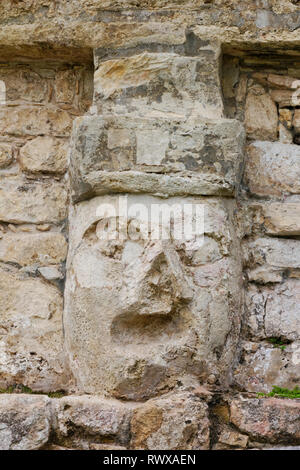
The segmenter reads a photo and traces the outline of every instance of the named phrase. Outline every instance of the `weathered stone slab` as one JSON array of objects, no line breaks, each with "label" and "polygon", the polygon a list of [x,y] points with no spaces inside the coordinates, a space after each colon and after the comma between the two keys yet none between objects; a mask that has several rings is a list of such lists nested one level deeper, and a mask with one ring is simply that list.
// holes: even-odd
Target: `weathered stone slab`
[{"label": "weathered stone slab", "polygon": [[183,194],[232,194],[240,178],[243,155],[244,134],[241,124],[232,120],[221,120],[216,123],[208,122],[196,125],[180,123],[170,123],[160,119],[153,120],[145,119],[119,118],[115,119],[92,116],[77,119],[74,127],[71,154],[71,176],[74,200],[111,191],[163,193],[172,195]]},{"label": "weathered stone slab", "polygon": [[262,140],[270,140],[272,141],[277,139],[277,135],[278,117],[277,108],[274,102],[268,93],[265,92],[263,88],[257,90],[257,87],[251,89],[247,95],[245,113],[245,125],[247,134],[251,139]]},{"label": "weathered stone slab", "polygon": [[291,280],[286,281],[282,284],[275,286],[260,288],[253,286],[249,286],[247,295],[248,324],[251,336],[255,338],[273,338],[271,337],[286,339],[291,341],[299,339],[300,335],[300,284],[299,280]]},{"label": "weathered stone slab", "polygon": [[21,67],[8,67],[0,69],[0,80],[4,81],[6,88],[6,101],[8,102],[13,101],[35,103],[40,103],[46,100],[49,92],[47,80],[36,72],[25,66]]},{"label": "weathered stone slab", "polygon": [[245,177],[245,181],[248,186],[251,193],[261,196],[280,196],[287,193],[296,194],[300,194],[300,147],[297,145],[292,145],[279,143],[261,142],[255,142],[249,146],[246,164]]},{"label": "weathered stone slab", "polygon": [[5,233],[0,241],[0,261],[8,263],[15,263],[21,266],[35,265],[40,266],[47,266],[53,264],[61,263],[65,260],[67,252],[67,243],[65,238],[62,234],[54,232],[50,232],[46,233]]},{"label": "weathered stone slab", "polygon": [[[101,240],[101,234],[107,220],[112,222],[120,217],[119,198],[115,197],[100,197],[78,204],[71,213],[70,224],[71,242],[67,269],[66,304],[64,321],[68,354],[73,371],[81,391],[88,393],[109,393],[116,397],[139,400],[155,396],[162,390],[172,390],[179,377],[192,377],[205,384],[209,380],[224,386],[228,378],[228,371],[231,367],[238,338],[240,305],[240,265],[231,252],[236,237],[231,231],[233,202],[202,198],[171,198],[162,202],[168,211],[174,204],[204,204],[205,235],[204,246],[197,235],[190,241],[148,240],[139,235],[136,239],[126,238],[122,240]],[[145,207],[147,211],[162,200],[149,196],[128,196],[129,215],[134,207]],[[111,204],[116,213],[107,219],[97,212],[98,208]],[[126,227],[133,227],[142,221],[135,213]]]},{"label": "weathered stone slab", "polygon": [[300,440],[300,400],[276,399],[277,398],[262,399],[247,399],[241,398],[232,401],[230,408],[231,414],[231,422],[243,432],[247,433],[254,439],[266,441],[271,443],[280,442],[290,444],[292,443],[299,444]]},{"label": "weathered stone slab", "polygon": [[0,394],[0,450],[37,450],[44,446],[49,440],[51,425],[51,419],[50,398],[43,396],[36,396],[21,394]]},{"label": "weathered stone slab", "polygon": [[128,445],[130,438],[130,421],[132,413],[132,406],[114,400],[110,400],[97,397],[87,396],[71,396],[53,400],[53,407],[55,418],[54,424],[55,442],[59,443],[65,446],[85,449],[98,444],[111,442],[112,445]]},{"label": "weathered stone slab", "polygon": [[56,139],[46,136],[38,137],[30,141],[21,149],[19,162],[23,170],[30,173],[48,173],[61,174],[65,172],[67,168],[67,158],[68,142],[62,139]]},{"label": "weathered stone slab", "polygon": [[136,410],[133,417],[131,425],[131,430],[132,436],[131,447],[135,449],[162,450],[205,450],[209,449],[210,425],[208,414],[208,405],[194,394],[187,392],[179,392],[150,400]]},{"label": "weathered stone slab", "polygon": [[245,250],[248,251],[248,264],[251,266],[255,266],[259,265],[282,270],[291,269],[300,269],[300,241],[298,240],[267,238],[259,238],[254,241],[249,243],[245,246]]},{"label": "weathered stone slab", "polygon": [[271,235],[282,236],[289,236],[291,237],[300,235],[300,203],[294,202],[296,203],[276,203],[264,204],[261,206],[261,210],[263,219],[263,225],[265,229],[267,234]]},{"label": "weathered stone slab", "polygon": [[13,158],[12,152],[12,148],[10,144],[6,144],[0,143],[0,168],[4,168],[10,164],[12,162]]},{"label": "weathered stone slab", "polygon": [[16,274],[2,269],[0,273],[0,312],[0,388],[5,388],[16,383],[25,385],[35,390],[48,392],[63,389],[68,381],[67,372],[64,364],[63,347],[62,314],[63,300],[60,292],[57,288],[38,279],[30,278],[23,278]]},{"label": "weathered stone slab", "polygon": [[240,390],[252,392],[262,392],[267,393],[271,392],[274,386],[284,387],[292,390],[299,382],[299,358],[300,344],[299,341],[286,346],[284,350],[266,343],[243,342],[240,362],[234,372],[234,383]]},{"label": "weathered stone slab", "polygon": [[67,217],[67,192],[65,183],[49,180],[34,182],[18,176],[8,176],[4,177],[0,177],[0,220],[4,222],[15,223],[19,224],[24,223],[31,223],[42,224],[47,222],[54,223],[62,222]]},{"label": "weathered stone slab", "polygon": [[198,49],[198,55],[188,56],[182,56],[175,53],[143,51],[144,52],[98,62],[98,67],[95,73],[95,100],[101,113],[134,114],[141,116],[150,113],[172,117],[198,117],[215,119],[223,117],[223,107],[219,74],[219,66],[220,46],[214,42],[203,41],[203,47]]},{"label": "weathered stone slab", "polygon": [[71,117],[67,111],[55,107],[29,106],[21,106],[15,107],[5,106],[1,106],[0,111],[0,134],[14,136],[30,136],[51,135],[59,137],[67,137],[70,135],[72,127],[72,121]]}]

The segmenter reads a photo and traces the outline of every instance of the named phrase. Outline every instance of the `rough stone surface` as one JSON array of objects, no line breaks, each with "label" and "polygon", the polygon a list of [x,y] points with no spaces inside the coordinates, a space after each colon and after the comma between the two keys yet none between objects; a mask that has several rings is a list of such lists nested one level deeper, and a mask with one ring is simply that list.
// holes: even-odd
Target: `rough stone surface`
[{"label": "rough stone surface", "polygon": [[300,150],[299,146],[279,143],[261,142],[255,142],[249,147],[248,158],[246,165],[245,179],[251,192],[260,196],[279,196],[288,193],[295,194],[299,194],[300,190]]},{"label": "rough stone surface", "polygon": [[285,204],[279,203],[264,204],[262,207],[263,224],[267,233],[270,235],[281,236],[287,236],[292,237],[300,235],[300,203],[286,203]]},{"label": "rough stone surface", "polygon": [[56,442],[67,447],[73,447],[85,449],[89,449],[102,443],[109,445],[108,447],[118,445],[128,445],[130,437],[130,423],[132,412],[132,408],[115,400],[106,400],[98,397],[86,396],[72,396],[54,400],[53,404],[55,416],[54,430]]},{"label": "rough stone surface", "polygon": [[132,440],[131,441],[131,447],[135,449],[162,450],[207,450],[209,447],[209,442],[210,434],[209,429],[208,408],[206,403],[191,393],[185,392],[172,394],[161,398],[151,399],[144,405],[137,409],[134,413],[131,425]]},{"label": "rough stone surface", "polygon": [[[218,194],[222,192],[232,193],[240,180],[244,134],[241,126],[238,122],[229,120],[219,120],[216,124],[209,122],[201,124],[187,124],[176,121],[171,123],[158,119],[143,119],[121,118],[115,119],[94,116],[76,119],[71,155],[71,172],[73,195],[75,199],[107,192],[115,190],[127,192],[159,192],[167,194]],[[163,176],[155,173],[163,173],[171,176]]]},{"label": "rough stone surface", "polygon": [[0,241],[0,261],[7,263],[15,263],[21,266],[35,265],[42,266],[60,263],[65,261],[67,253],[67,244],[63,235],[55,232],[49,232],[47,233],[6,233]]},{"label": "rough stone surface", "polygon": [[26,172],[33,173],[55,173],[60,174],[65,172],[67,168],[67,144],[64,140],[54,139],[50,137],[38,137],[27,143],[21,150],[20,155],[20,165]]},{"label": "rough stone surface", "polygon": [[12,161],[13,160],[12,149],[11,145],[7,144],[0,144],[0,168],[3,168],[8,166]]},{"label": "rough stone surface", "polygon": [[113,111],[119,114],[125,114],[129,111],[142,117],[146,114],[167,115],[175,118],[194,117],[214,118],[223,116],[223,105],[220,93],[220,83],[216,66],[219,59],[220,50],[212,44],[206,44],[203,48],[192,52],[193,57],[184,57],[176,54],[144,52],[140,54],[110,60],[100,61],[96,71],[94,84],[96,101],[99,109],[102,113],[109,113]]},{"label": "rough stone surface", "polygon": [[230,419],[233,424],[239,428],[242,432],[246,432],[253,439],[266,441],[271,443],[278,442],[299,444],[300,438],[300,416],[299,412],[300,402],[297,400],[286,400],[273,398],[265,399],[242,399],[233,400],[230,407]]},{"label": "rough stone surface", "polygon": [[293,390],[298,385],[299,379],[299,350],[300,346],[299,341],[286,346],[284,350],[278,347],[275,347],[268,343],[246,342],[242,343],[240,362],[237,366],[234,372],[234,383],[243,391],[256,392],[258,393],[263,392],[268,393],[272,391],[273,386],[277,386]]},{"label": "rough stone surface", "polygon": [[280,338],[290,340],[297,340],[300,334],[299,307],[300,284],[298,280],[290,280],[275,287],[271,287],[257,288],[252,285],[247,294],[247,304],[249,317],[248,322],[253,337],[266,338]]},{"label": "rough stone surface", "polygon": [[63,300],[61,294],[57,288],[38,279],[22,276],[11,271],[2,269],[0,273],[1,294],[0,299],[1,312],[0,317],[0,387],[5,389],[9,386],[18,383],[39,391],[54,391],[65,387],[68,380],[68,374],[64,363],[62,322],[62,314]]},{"label": "rough stone surface", "polygon": [[245,123],[246,131],[249,137],[256,140],[269,140],[271,141],[276,140],[277,134],[277,109],[275,104],[269,95],[260,90],[258,91],[253,89],[248,95],[247,98],[245,112]]},{"label": "rough stone surface", "polygon": [[1,435],[0,446],[0,450],[37,450],[44,446],[48,441],[50,435],[51,423],[50,401],[47,397],[41,396],[33,396],[21,394],[20,395],[0,394],[0,437]]},{"label": "rough stone surface", "polygon": [[26,223],[42,224],[47,222],[58,223],[63,221],[67,215],[67,192],[64,184],[55,181],[49,180],[34,182],[18,176],[10,176],[6,177],[0,176],[0,221],[19,224]]}]

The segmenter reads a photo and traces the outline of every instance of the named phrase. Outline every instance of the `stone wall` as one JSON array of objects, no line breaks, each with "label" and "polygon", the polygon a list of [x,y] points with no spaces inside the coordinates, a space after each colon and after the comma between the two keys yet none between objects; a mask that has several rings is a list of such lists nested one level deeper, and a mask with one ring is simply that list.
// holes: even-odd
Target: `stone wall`
[{"label": "stone wall", "polygon": [[[0,444],[2,449],[232,449],[294,447],[300,444],[300,400],[261,396],[276,386],[291,390],[299,385],[300,317],[300,226],[299,171],[300,146],[300,6],[298,1],[251,0],[140,1],[73,1],[3,0],[0,6],[0,82],[2,86],[0,113]],[[191,239],[147,239],[137,207],[151,208],[163,203],[166,213],[183,203],[204,208],[204,234],[198,233]],[[108,231],[120,232],[124,229],[134,237],[106,239]],[[124,222],[119,201],[125,201],[131,217]],[[114,208],[114,216],[99,213],[99,207]],[[163,217],[158,228],[165,229]]]}]

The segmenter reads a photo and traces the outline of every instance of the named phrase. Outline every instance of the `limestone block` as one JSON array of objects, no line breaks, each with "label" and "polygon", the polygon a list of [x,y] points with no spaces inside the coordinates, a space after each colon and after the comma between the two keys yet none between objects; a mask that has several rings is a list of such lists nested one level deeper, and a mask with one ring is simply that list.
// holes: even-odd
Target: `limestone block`
[{"label": "limestone block", "polygon": [[66,103],[70,104],[73,102],[76,88],[76,76],[75,72],[71,69],[67,69],[65,70],[61,70],[56,73],[55,82],[55,98],[58,103]]},{"label": "limestone block", "polygon": [[84,449],[88,449],[95,445],[110,442],[114,445],[125,445],[129,444],[130,434],[130,423],[132,412],[132,406],[125,404],[116,400],[110,400],[102,398],[89,396],[70,396],[53,400],[53,408],[55,416],[54,426],[55,442],[68,447],[74,447]]},{"label": "limestone block", "polygon": [[71,178],[74,200],[111,191],[164,193],[169,194],[220,194],[233,192],[240,178],[243,155],[244,133],[240,123],[232,120],[220,120],[215,123],[210,122],[195,124],[171,123],[161,120],[140,119],[137,121],[129,117],[120,117],[115,119],[92,116],[77,119],[74,128],[71,149]]},{"label": "limestone block", "polygon": [[0,177],[0,220],[4,222],[15,223],[34,223],[38,224],[63,222],[67,215],[67,198],[68,196],[65,183],[52,180],[48,180],[35,182],[26,179],[20,176],[7,176],[5,177]]},{"label": "limestone block", "polygon": [[294,128],[297,133],[300,133],[300,109],[295,109],[293,120],[293,124]]},{"label": "limestone block", "polygon": [[131,447],[135,449],[160,450],[205,450],[209,449],[210,424],[208,414],[208,407],[206,403],[196,396],[188,392],[179,392],[150,400],[136,410],[134,413],[131,425],[131,430],[132,436]]},{"label": "limestone block", "polygon": [[7,263],[15,263],[21,266],[35,265],[40,266],[46,266],[50,264],[54,264],[61,263],[65,260],[67,252],[67,243],[63,234],[52,232],[47,233],[6,233],[0,241],[0,261]]},{"label": "limestone block", "polygon": [[65,387],[68,379],[64,369],[62,319],[63,300],[60,291],[55,287],[35,278],[21,277],[14,272],[2,269],[0,273],[0,312],[0,387],[4,388],[17,383],[25,385],[35,390],[47,392],[61,389]]},{"label": "limestone block", "polygon": [[20,106],[16,107],[4,106],[0,106],[0,134],[4,135],[21,136],[28,136],[51,135],[59,137],[66,137],[70,135],[72,126],[72,120],[68,112],[54,107],[28,106]]},{"label": "limestone block", "polygon": [[261,142],[255,142],[248,147],[248,151],[246,163],[245,176],[245,181],[248,186],[251,193],[261,196],[280,196],[286,193],[298,194],[300,191],[300,147],[296,145],[292,145],[279,143]]},{"label": "limestone block", "polygon": [[224,450],[243,449],[247,448],[248,444],[249,438],[247,435],[239,433],[230,429],[224,428],[226,429],[223,429],[218,439],[218,443],[214,446],[214,450]]},{"label": "limestone block", "polygon": [[13,160],[12,149],[11,145],[7,144],[0,143],[0,168],[4,168],[8,166],[12,161]]},{"label": "limestone block", "polygon": [[[240,287],[241,275],[239,261],[233,257],[232,248],[235,244],[235,234],[230,230],[234,223],[232,218],[233,202],[202,198],[171,198],[166,201],[149,196],[133,195],[121,200],[128,202],[129,219],[119,230],[127,232],[125,239],[105,240],[107,230],[115,232],[114,223],[119,220],[123,221],[118,196],[99,197],[78,204],[72,211],[70,222],[70,246],[68,258],[64,324],[68,356],[80,390],[87,393],[108,393],[114,396],[134,400],[146,399],[155,396],[162,390],[172,390],[176,382],[184,377],[196,378],[204,384],[213,379],[218,388],[227,382],[238,339],[241,291]],[[134,212],[140,207],[150,214],[151,208],[163,203],[163,225],[157,225],[160,230],[167,230],[167,213],[182,204],[204,204],[205,239],[199,238],[201,230],[190,241],[182,239],[169,240],[149,239],[148,231],[155,233],[156,226],[145,229],[145,219]],[[111,208],[113,216],[96,215],[99,209]]]},{"label": "limestone block", "polygon": [[247,302],[248,320],[248,325],[250,332],[252,338],[273,338],[271,337],[286,339],[291,341],[299,339],[300,333],[300,284],[299,280],[290,279],[280,285],[261,288],[254,286],[249,286],[246,298]]},{"label": "limestone block", "polygon": [[281,239],[271,238],[260,238],[247,244],[249,263],[251,266],[260,265],[264,265],[268,267],[282,270],[287,269],[300,269],[300,241],[298,240]]},{"label": "limestone block", "polygon": [[0,450],[37,450],[43,447],[49,440],[51,424],[51,419],[50,398],[43,396],[36,396],[21,394],[0,394]]},{"label": "limestone block", "polygon": [[276,203],[264,204],[261,206],[261,210],[263,219],[263,225],[265,229],[267,234],[271,235],[282,236],[289,236],[291,237],[300,235],[300,203],[295,202],[293,203]]},{"label": "limestone block", "polygon": [[277,139],[277,131],[278,119],[277,108],[270,95],[260,90],[257,93],[256,89],[250,89],[246,99],[245,118],[245,125],[247,134],[251,139],[262,140],[269,140],[273,141]]},{"label": "limestone block", "polygon": [[44,79],[36,72],[27,67],[22,68],[18,67],[4,69],[6,68],[0,68],[0,80],[4,81],[6,88],[6,102],[15,101],[40,103],[46,99],[48,94],[48,87],[47,80]]},{"label": "limestone block", "polygon": [[297,400],[289,400],[273,398],[264,399],[240,398],[232,401],[230,408],[231,414],[231,422],[243,432],[246,432],[253,439],[265,441],[272,443],[279,442],[290,444],[292,443],[299,444],[300,440],[300,402]]},{"label": "limestone block", "polygon": [[167,115],[171,118],[199,117],[212,119],[221,118],[223,114],[223,107],[219,74],[219,48],[203,40],[206,44],[198,53],[191,56],[180,55],[173,52],[150,52],[146,50],[142,52],[137,51],[128,56],[99,61],[99,65],[95,73],[94,85],[95,93],[95,100],[101,113],[110,113],[125,114],[129,112],[140,116],[151,115]]},{"label": "limestone block", "polygon": [[67,168],[67,160],[68,142],[61,139],[56,139],[45,136],[43,137],[38,137],[27,143],[20,151],[20,157],[19,161],[22,169],[27,172],[32,173],[54,173],[61,174],[65,172]]},{"label": "limestone block", "polygon": [[300,345],[299,341],[286,346],[284,350],[273,346],[268,343],[262,343],[242,342],[242,352],[240,362],[237,366],[234,372],[234,384],[240,390],[259,393],[260,392],[268,393],[272,390],[273,386],[277,386],[292,389],[299,383],[299,358]]},{"label": "limestone block", "polygon": [[274,102],[276,102],[279,106],[283,108],[288,107],[292,107],[299,106],[300,104],[300,94],[299,89],[294,91],[290,90],[272,90],[270,91],[270,95]]}]

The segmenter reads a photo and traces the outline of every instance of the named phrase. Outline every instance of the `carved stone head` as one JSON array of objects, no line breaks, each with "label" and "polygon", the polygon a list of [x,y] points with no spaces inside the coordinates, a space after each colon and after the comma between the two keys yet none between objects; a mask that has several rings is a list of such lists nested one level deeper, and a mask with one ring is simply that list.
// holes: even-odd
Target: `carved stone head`
[{"label": "carved stone head", "polygon": [[[145,236],[145,228],[138,214],[123,221],[118,211],[118,197],[107,196],[80,203],[73,211],[70,230],[71,235],[66,294],[65,333],[68,352],[72,369],[81,390],[90,393],[99,393],[132,400],[146,399],[169,390],[183,383],[213,383],[217,386],[226,386],[238,334],[238,313],[239,286],[237,281],[241,267],[230,255],[234,238],[229,229],[231,225],[231,205],[215,199],[185,198],[185,203],[204,205],[205,233],[185,239]],[[129,213],[131,206],[139,204],[149,209],[155,204],[161,204],[161,199],[149,196],[128,196]],[[110,204],[116,209],[113,217],[99,216],[98,206]],[[179,199],[171,198],[164,202],[167,207],[178,203]]]}]

